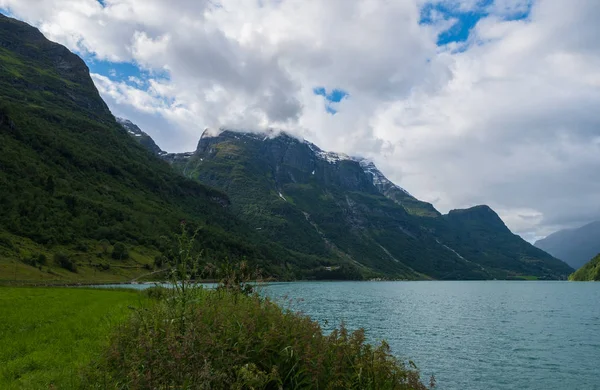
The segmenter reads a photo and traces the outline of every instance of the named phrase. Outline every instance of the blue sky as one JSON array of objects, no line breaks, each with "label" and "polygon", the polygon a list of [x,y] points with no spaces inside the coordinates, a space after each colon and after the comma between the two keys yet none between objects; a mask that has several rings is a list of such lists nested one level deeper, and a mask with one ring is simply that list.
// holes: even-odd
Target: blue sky
[{"label": "blue sky", "polygon": [[[483,18],[487,17],[495,5],[494,0],[479,0],[473,9],[462,9],[454,3],[448,2],[427,3],[421,10],[421,24],[432,24],[436,22],[436,18],[451,19],[456,22],[450,28],[438,35],[437,46],[442,46],[453,43],[467,42],[471,29]],[[525,11],[518,8],[514,11],[508,12],[504,15],[504,20],[515,20],[526,19],[529,15],[533,0],[525,3]]]},{"label": "blue sky", "polygon": [[349,94],[344,90],[335,88],[329,91],[324,87],[315,87],[312,92],[316,95],[323,96],[325,101],[325,110],[332,115],[334,115],[337,113],[337,109],[334,107],[336,103],[340,103],[344,99],[348,98]]}]

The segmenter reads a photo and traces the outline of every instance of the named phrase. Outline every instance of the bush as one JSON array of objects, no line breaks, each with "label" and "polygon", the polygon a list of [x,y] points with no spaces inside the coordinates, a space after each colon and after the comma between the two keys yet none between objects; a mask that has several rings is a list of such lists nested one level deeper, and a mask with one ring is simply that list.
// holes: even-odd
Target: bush
[{"label": "bush", "polygon": [[154,266],[157,268],[162,268],[164,264],[168,263],[167,262],[167,259],[162,255],[156,255],[154,259]]},{"label": "bush", "polygon": [[75,248],[77,251],[84,252],[88,252],[89,248],[86,243],[80,242],[78,242]]},{"label": "bush", "polygon": [[171,290],[161,286],[154,286],[143,290],[143,294],[152,299],[158,300],[162,300],[168,298],[166,297],[172,296],[172,294]]},{"label": "bush", "polygon": [[75,263],[65,254],[61,253],[56,253],[53,258],[54,262],[62,268],[63,268],[71,272],[75,273],[77,272],[77,268]]},{"label": "bush", "polygon": [[112,252],[112,258],[114,259],[121,260],[125,260],[129,258],[129,254],[127,249],[125,245],[123,243],[117,242],[114,246]]},{"label": "bush", "polygon": [[41,265],[46,265],[47,263],[47,258],[45,254],[39,254],[37,260],[37,262]]},{"label": "bush", "polygon": [[269,300],[223,290],[209,291],[198,289],[187,295],[187,304],[177,301],[178,294],[167,294],[164,290],[156,289],[151,294],[166,295],[165,299],[135,313],[132,319],[115,333],[110,345],[88,379],[98,386],[135,389],[154,388],[258,389],[322,388],[327,389],[427,389],[420,379],[419,372],[393,357],[385,341],[376,347],[366,344],[364,331],[349,332],[344,326],[325,336],[319,325],[305,316],[283,310]]}]

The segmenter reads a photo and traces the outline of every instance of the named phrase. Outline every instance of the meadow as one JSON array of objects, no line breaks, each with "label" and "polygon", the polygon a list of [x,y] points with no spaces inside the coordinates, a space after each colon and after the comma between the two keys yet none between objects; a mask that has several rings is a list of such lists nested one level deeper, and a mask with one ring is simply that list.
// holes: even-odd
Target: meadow
[{"label": "meadow", "polygon": [[24,288],[0,287],[0,389],[95,389],[198,388],[223,389],[285,389],[310,388],[339,389],[426,389],[415,367],[395,359],[385,341],[375,347],[366,343],[364,330],[350,332],[343,326],[328,334],[323,333],[319,324],[302,315],[286,310],[250,291],[242,285],[221,284],[221,288],[215,291],[194,288],[178,291],[156,287],[145,291],[72,288]]},{"label": "meadow", "polygon": [[138,292],[127,290],[108,290],[73,288],[38,288],[0,287],[0,389],[68,389],[81,387],[81,371],[100,355],[109,342],[109,336],[116,325],[130,316],[131,311],[130,307],[140,307],[146,299]]}]

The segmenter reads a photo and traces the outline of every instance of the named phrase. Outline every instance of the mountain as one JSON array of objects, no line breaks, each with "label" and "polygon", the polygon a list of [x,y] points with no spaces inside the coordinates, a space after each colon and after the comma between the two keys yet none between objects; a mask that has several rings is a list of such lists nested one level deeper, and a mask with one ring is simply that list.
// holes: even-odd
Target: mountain
[{"label": "mountain", "polygon": [[0,205],[0,279],[121,280],[151,270],[153,261],[167,248],[164,238],[178,232],[183,219],[191,229],[199,229],[198,242],[207,260],[216,261],[245,257],[257,264],[269,275],[284,277],[303,277],[304,270],[318,267],[320,258],[294,254],[277,244],[271,243],[231,213],[230,199],[222,192],[185,178],[172,170],[171,166],[146,149],[153,141],[141,145],[136,138],[145,139],[145,134],[133,126],[126,130],[119,124],[99,95],[84,62],[65,47],[49,41],[36,29],[22,22],[0,15]]},{"label": "mountain", "polygon": [[165,159],[177,170],[186,176],[212,186],[228,194],[232,202],[232,212],[251,226],[264,237],[296,252],[308,255],[348,262],[362,271],[407,278],[424,277],[447,279],[565,278],[572,270],[569,266],[531,245],[512,233],[489,207],[481,206],[466,210],[456,210],[444,216],[430,204],[417,199],[385,177],[371,161],[321,150],[315,145],[284,133],[276,134],[269,132],[263,134],[222,131],[216,135],[207,130],[202,136],[195,152],[165,155]]},{"label": "mountain", "polygon": [[[511,270],[521,275],[532,275],[537,276],[552,275],[564,277],[571,267],[540,249],[535,247],[517,235],[513,234],[495,212],[487,206],[478,206],[465,210],[453,210],[443,217],[449,224],[452,231],[437,230],[441,237],[445,240],[463,248],[461,254],[470,259],[474,259],[484,267],[494,267],[501,264],[504,269]],[[453,236],[455,232],[459,232],[459,236]]]},{"label": "mountain", "polygon": [[600,281],[600,254],[584,265],[569,277],[569,280],[576,281]]},{"label": "mountain", "polygon": [[458,279],[516,278],[521,277],[562,278],[572,269],[512,235],[490,208],[477,208],[443,215],[387,179],[371,162],[325,151],[310,143],[282,134],[246,134],[227,131],[215,136],[205,133],[194,153],[164,154],[151,138],[128,120],[117,121],[99,95],[82,60],[63,46],[47,40],[35,27],[0,15],[0,205],[0,279],[77,279],[81,280],[122,279],[150,270],[170,244],[163,239],[179,231],[182,219],[190,229],[198,229],[197,244],[208,261],[245,258],[262,268],[267,275],[288,278],[350,279],[368,277]]},{"label": "mountain", "polygon": [[562,230],[552,234],[545,238],[536,242],[535,246],[543,250],[564,261],[572,267],[576,269],[581,267],[600,252],[600,221],[596,221],[576,229]]},{"label": "mountain", "polygon": [[116,119],[119,124],[138,142],[145,148],[153,154],[160,156],[167,153],[163,151],[160,148],[148,134],[143,131],[136,125],[129,120],[117,117]]}]

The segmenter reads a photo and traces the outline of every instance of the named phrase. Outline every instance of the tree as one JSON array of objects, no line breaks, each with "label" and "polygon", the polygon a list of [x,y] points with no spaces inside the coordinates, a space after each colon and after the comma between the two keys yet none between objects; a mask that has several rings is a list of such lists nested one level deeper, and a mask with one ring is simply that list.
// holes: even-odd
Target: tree
[{"label": "tree", "polygon": [[112,257],[113,259],[124,260],[128,259],[129,258],[129,254],[127,248],[123,243],[118,242],[113,246]]}]

